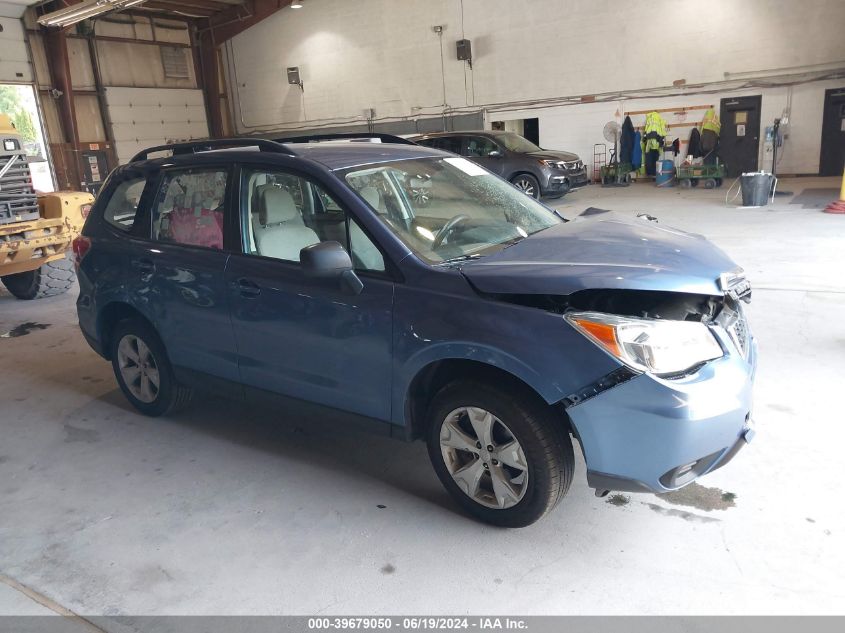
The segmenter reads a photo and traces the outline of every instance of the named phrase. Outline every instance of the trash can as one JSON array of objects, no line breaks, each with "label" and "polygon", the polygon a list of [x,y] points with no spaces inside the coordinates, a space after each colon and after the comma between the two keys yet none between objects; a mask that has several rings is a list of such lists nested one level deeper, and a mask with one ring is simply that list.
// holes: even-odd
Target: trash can
[{"label": "trash can", "polygon": [[742,199],[742,205],[748,207],[753,207],[766,206],[772,192],[773,176],[767,172],[741,173],[740,180]]},{"label": "trash can", "polygon": [[668,187],[674,184],[675,171],[674,160],[666,159],[657,162],[656,183],[657,187]]}]

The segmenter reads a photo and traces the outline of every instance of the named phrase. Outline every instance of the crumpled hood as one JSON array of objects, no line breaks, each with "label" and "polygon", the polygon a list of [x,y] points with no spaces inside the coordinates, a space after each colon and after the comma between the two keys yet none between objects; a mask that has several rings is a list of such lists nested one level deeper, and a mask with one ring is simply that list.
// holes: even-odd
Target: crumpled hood
[{"label": "crumpled hood", "polygon": [[570,152],[551,150],[541,150],[543,151],[530,152],[529,155],[538,159],[547,160],[551,160],[571,162],[579,159],[578,155]]},{"label": "crumpled hood", "polygon": [[543,294],[566,295],[584,289],[634,289],[722,295],[719,280],[721,274],[741,270],[729,257],[703,237],[642,219],[623,216],[616,213],[593,210],[593,214],[580,216],[572,221],[550,227],[499,252],[461,265],[461,271],[478,290],[493,294]]}]

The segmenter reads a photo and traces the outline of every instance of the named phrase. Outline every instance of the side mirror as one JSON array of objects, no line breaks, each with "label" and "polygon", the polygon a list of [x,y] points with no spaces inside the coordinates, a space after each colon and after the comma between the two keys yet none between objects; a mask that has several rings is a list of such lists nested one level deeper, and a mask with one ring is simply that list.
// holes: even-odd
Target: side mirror
[{"label": "side mirror", "polygon": [[363,288],[363,284],[354,271],[351,259],[340,243],[332,240],[311,245],[300,250],[300,261],[304,275],[308,277],[320,279],[337,279],[340,283],[342,289],[351,294],[359,295]]},{"label": "side mirror", "polygon": [[493,158],[500,158],[503,156],[502,155],[501,151],[497,150],[491,150],[487,155],[488,157]]}]

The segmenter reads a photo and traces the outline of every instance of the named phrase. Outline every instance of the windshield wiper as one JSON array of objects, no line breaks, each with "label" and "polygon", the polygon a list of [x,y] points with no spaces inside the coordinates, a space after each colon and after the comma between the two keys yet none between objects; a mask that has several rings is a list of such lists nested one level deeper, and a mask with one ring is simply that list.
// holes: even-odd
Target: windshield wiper
[{"label": "windshield wiper", "polygon": [[526,239],[527,238],[521,235],[506,241],[499,243],[503,247],[502,250],[506,249]]},{"label": "windshield wiper", "polygon": [[482,255],[477,253],[472,254],[466,254],[453,257],[445,260],[435,265],[439,266],[477,259],[482,257]]}]

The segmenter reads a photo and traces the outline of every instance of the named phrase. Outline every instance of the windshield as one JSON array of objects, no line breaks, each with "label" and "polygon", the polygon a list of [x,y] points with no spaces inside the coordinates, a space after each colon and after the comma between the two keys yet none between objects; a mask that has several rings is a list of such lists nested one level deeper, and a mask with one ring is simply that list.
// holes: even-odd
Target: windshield
[{"label": "windshield", "polygon": [[528,153],[542,151],[542,149],[525,138],[514,133],[507,132],[507,133],[496,135],[496,140],[505,146],[509,150],[518,153]]},{"label": "windshield", "polygon": [[430,262],[435,263],[493,252],[564,220],[549,209],[476,164],[460,157],[448,157],[399,161],[365,168],[357,167],[341,172],[347,182],[409,248]]}]

